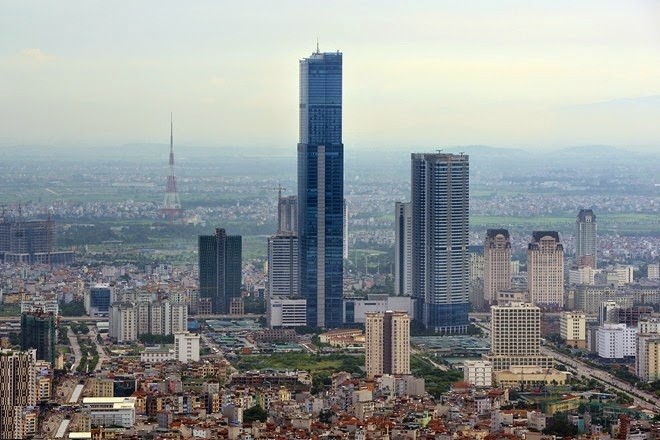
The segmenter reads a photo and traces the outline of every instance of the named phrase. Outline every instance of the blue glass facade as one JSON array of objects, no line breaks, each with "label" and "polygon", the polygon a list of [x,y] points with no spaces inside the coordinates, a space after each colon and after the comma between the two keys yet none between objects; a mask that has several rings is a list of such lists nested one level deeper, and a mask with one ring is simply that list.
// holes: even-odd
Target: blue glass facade
[{"label": "blue glass facade", "polygon": [[326,53],[316,53],[300,61],[300,99],[299,112],[300,116],[298,154],[298,222],[300,278],[300,295],[307,299],[307,323],[311,326],[334,328],[342,326],[343,294],[343,176],[342,113],[342,54],[338,52]]},{"label": "blue glass facade", "polygon": [[433,154],[412,154],[412,171],[413,249],[413,294],[417,299],[416,318],[422,321],[427,328],[441,332],[464,332],[468,325],[469,299],[469,159],[467,155]]},{"label": "blue glass facade", "polygon": [[111,291],[110,287],[100,287],[96,286],[90,288],[90,308],[93,314],[106,316],[109,314],[109,310],[111,301]]}]

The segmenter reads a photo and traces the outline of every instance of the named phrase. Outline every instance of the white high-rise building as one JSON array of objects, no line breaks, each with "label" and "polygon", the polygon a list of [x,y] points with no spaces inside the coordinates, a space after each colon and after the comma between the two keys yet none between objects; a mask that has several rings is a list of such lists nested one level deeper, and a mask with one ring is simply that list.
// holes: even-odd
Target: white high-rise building
[{"label": "white high-rise building", "polygon": [[175,333],[175,353],[177,361],[184,363],[200,361],[200,335],[186,332]]},{"label": "white high-rise building", "polygon": [[410,317],[406,312],[388,311],[384,313],[367,313],[365,328],[365,367],[368,379],[384,374],[397,375],[405,375],[410,374]]},{"label": "white high-rise building", "polygon": [[272,236],[268,239],[268,295],[271,297],[283,297],[298,296],[299,293],[298,288],[299,283],[298,270],[298,239],[295,235],[285,234],[281,234]]},{"label": "white high-rise building", "polygon": [[513,302],[506,305],[491,306],[491,354],[486,358],[492,362],[494,371],[506,370],[513,366],[537,366],[543,368],[550,368],[554,365],[551,357],[542,355],[540,351],[541,329],[541,311],[539,307],[526,303]]},{"label": "white high-rise building", "polygon": [[622,359],[626,357],[632,357],[636,356],[637,332],[636,328],[626,326],[626,324],[604,324],[597,329],[596,336],[598,356],[607,359]]},{"label": "white high-rise building", "polygon": [[532,304],[555,309],[562,309],[564,304],[564,250],[559,238],[559,233],[554,231],[533,231],[532,240],[528,245],[527,260],[527,282]]},{"label": "white high-rise building", "polygon": [[400,296],[412,296],[412,290],[412,204],[409,202],[395,202],[395,260],[394,264],[395,278],[395,295]]},{"label": "white high-rise building", "polygon": [[119,343],[131,342],[137,340],[138,334],[137,309],[133,303],[121,302],[123,303],[115,303],[111,306],[109,324],[109,335]]}]

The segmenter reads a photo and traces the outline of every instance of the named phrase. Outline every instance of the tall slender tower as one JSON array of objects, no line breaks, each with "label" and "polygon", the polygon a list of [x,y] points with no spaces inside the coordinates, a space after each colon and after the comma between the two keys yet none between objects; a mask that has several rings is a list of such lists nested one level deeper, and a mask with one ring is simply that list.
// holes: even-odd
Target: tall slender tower
[{"label": "tall slender tower", "polygon": [[597,233],[596,217],[592,209],[580,209],[576,221],[576,235],[575,239],[576,245],[576,259],[575,263],[578,268],[586,267],[590,267],[594,269],[597,267],[597,244],[596,231]]},{"label": "tall slender tower", "polygon": [[411,189],[413,249],[412,285],[413,295],[417,300],[415,319],[420,320],[428,329],[438,332],[460,333],[467,331],[468,323],[470,275],[469,270],[470,259],[469,252],[469,156],[462,154],[458,155],[441,153],[413,153],[412,158],[412,176]]},{"label": "tall slender tower", "polygon": [[491,304],[496,303],[498,291],[511,288],[511,244],[509,231],[505,229],[488,229],[484,241],[484,300]]},{"label": "tall slender tower", "polygon": [[343,324],[342,302],[343,298],[343,215],[344,199],[343,190],[344,168],[343,164],[344,150],[342,139],[342,52],[320,53],[318,47],[316,52],[300,61],[299,139],[298,148],[298,218],[300,295],[307,300],[308,326],[335,328]]},{"label": "tall slender tower", "polygon": [[172,115],[171,118],[171,131],[170,142],[169,165],[169,172],[166,183],[166,191],[162,209],[161,210],[161,215],[165,218],[172,220],[178,217],[182,214],[182,210],[177,189],[176,178],[174,172],[173,134],[173,126]]},{"label": "tall slender tower", "polygon": [[412,296],[412,206],[410,202],[395,202],[395,258],[394,267],[395,279],[395,294],[398,296]]}]

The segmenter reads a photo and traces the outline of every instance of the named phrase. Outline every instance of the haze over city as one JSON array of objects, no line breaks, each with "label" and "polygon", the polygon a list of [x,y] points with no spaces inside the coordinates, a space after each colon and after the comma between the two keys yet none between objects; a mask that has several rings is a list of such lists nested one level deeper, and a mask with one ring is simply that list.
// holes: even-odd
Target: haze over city
[{"label": "haze over city", "polygon": [[170,111],[175,113],[176,136],[180,145],[294,148],[297,141],[298,60],[316,50],[317,38],[322,51],[341,50],[344,54],[344,140],[348,150],[379,148],[414,150],[436,146],[484,144],[533,150],[597,144],[652,151],[660,138],[660,29],[660,6],[656,1],[530,2],[526,1],[322,2],[148,2],[112,4],[82,1],[49,3],[35,1],[3,2],[0,20],[4,35],[0,41],[1,147],[23,145],[104,147],[138,143],[166,143]]}]

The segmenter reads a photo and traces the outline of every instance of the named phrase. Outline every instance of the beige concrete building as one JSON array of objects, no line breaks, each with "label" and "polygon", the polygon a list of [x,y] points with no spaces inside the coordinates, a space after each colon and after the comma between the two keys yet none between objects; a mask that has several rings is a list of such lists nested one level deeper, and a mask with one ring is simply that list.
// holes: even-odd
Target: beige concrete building
[{"label": "beige concrete building", "polygon": [[648,382],[652,382],[660,379],[660,319],[656,318],[649,318],[639,322],[638,327],[635,367],[637,376],[642,380]]},{"label": "beige concrete building", "polygon": [[0,350],[0,439],[19,439],[24,438],[23,422],[15,419],[18,416],[23,414],[24,407],[37,405],[36,360],[36,349],[24,351]]},{"label": "beige concrete building", "polygon": [[531,301],[535,305],[556,309],[563,309],[564,301],[564,250],[559,238],[559,233],[555,231],[533,231],[532,240],[528,245],[527,260],[527,280]]},{"label": "beige concrete building", "polygon": [[560,335],[567,345],[577,348],[584,349],[586,348],[586,315],[581,312],[574,312],[568,311],[566,312],[562,312],[560,319]]},{"label": "beige concrete building", "polygon": [[371,312],[366,313],[365,338],[365,367],[368,379],[384,374],[401,375],[410,374],[410,318],[407,312],[387,311],[385,313]]},{"label": "beige concrete building", "polygon": [[541,368],[536,366],[513,366],[506,370],[495,372],[495,381],[498,386],[507,387],[517,387],[521,385],[526,389],[544,385],[564,385],[567,379],[567,373],[552,369]]},{"label": "beige concrete building", "polygon": [[94,378],[93,381],[93,397],[114,397],[114,380],[106,378]]},{"label": "beige concrete building", "polygon": [[468,360],[464,362],[463,368],[464,376],[464,381],[478,388],[489,388],[492,386],[493,376],[492,362],[479,360]]},{"label": "beige concrete building", "polygon": [[484,241],[484,300],[491,304],[496,303],[497,295],[498,291],[511,289],[511,244],[508,230],[504,229],[488,229]]},{"label": "beige concrete building", "polygon": [[526,303],[513,302],[507,305],[491,306],[491,354],[486,358],[493,363],[493,371],[507,370],[512,366],[535,366],[547,369],[553,367],[553,361],[551,357],[540,354],[541,324],[541,311],[539,307]]}]

